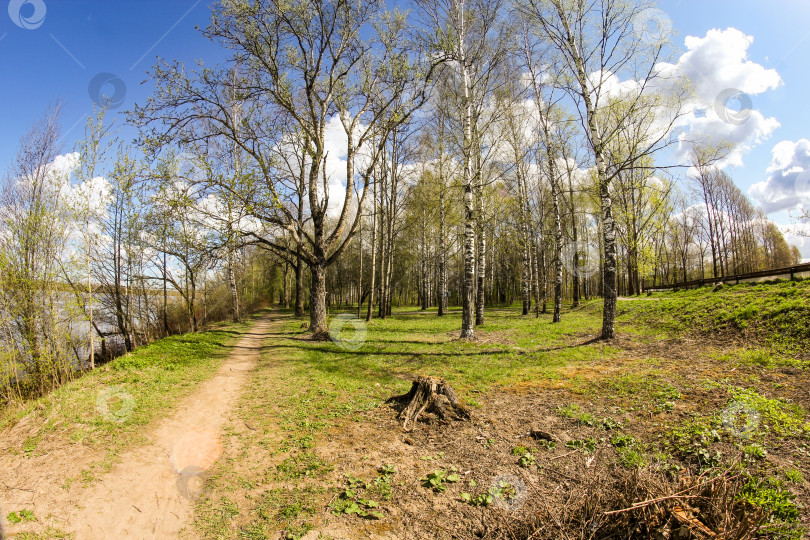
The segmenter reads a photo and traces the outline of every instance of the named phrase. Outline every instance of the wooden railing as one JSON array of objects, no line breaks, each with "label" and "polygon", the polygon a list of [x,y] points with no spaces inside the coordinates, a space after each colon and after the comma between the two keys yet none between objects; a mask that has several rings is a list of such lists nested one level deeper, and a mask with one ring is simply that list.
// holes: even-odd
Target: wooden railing
[{"label": "wooden railing", "polygon": [[711,277],[672,284],[663,284],[643,287],[647,291],[662,290],[685,289],[700,287],[707,285],[714,285],[718,283],[735,284],[743,282],[766,281],[769,279],[779,279],[792,280],[798,277],[806,278],[810,276],[810,263],[806,263],[789,267],[754,272],[742,274],[724,276],[715,278]]}]

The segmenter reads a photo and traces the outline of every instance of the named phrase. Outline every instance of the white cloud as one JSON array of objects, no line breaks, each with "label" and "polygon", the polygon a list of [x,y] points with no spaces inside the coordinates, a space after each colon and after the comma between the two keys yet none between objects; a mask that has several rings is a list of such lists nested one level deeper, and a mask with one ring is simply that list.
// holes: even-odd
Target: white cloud
[{"label": "white cloud", "polygon": [[49,172],[53,174],[65,177],[69,176],[71,172],[77,169],[80,163],[80,154],[76,152],[56,156],[53,162],[48,165]]},{"label": "white cloud", "polygon": [[622,82],[615,74],[608,71],[595,71],[589,75],[588,80],[592,100],[601,99],[603,100],[600,106],[606,104],[607,100],[628,97],[637,96],[643,87],[638,81],[631,79]]},{"label": "white cloud", "polygon": [[333,218],[339,215],[344,203],[346,186],[346,171],[348,147],[348,139],[339,117],[333,116],[328,122],[326,126],[324,143],[327,154],[325,165],[327,180],[329,202],[326,214]]},{"label": "white cloud", "polygon": [[764,181],[756,183],[751,187],[749,194],[768,213],[786,210],[793,210],[810,207],[810,140],[801,138],[798,142],[782,141],[775,145],[772,151],[772,162],[766,171],[768,175]]},{"label": "white cloud", "polygon": [[782,81],[776,70],[766,68],[748,59],[748,50],[754,39],[735,28],[728,28],[724,30],[710,29],[704,37],[686,36],[685,41],[686,50],[675,64],[662,63],[658,68],[666,77],[686,75],[693,84],[694,100],[688,106],[689,113],[683,118],[682,125],[685,131],[680,138],[679,155],[686,162],[692,143],[696,141],[710,144],[726,141],[734,143],[734,150],[720,166],[742,165],[742,157],[750,149],[769,137],[780,124],[774,117],[767,118],[757,109],[755,96],[782,85]]},{"label": "white cloud", "polygon": [[[327,215],[332,218],[338,217],[343,209],[346,192],[348,137],[339,116],[334,115],[327,121],[324,131],[324,150],[326,154],[325,164],[319,175],[318,187],[319,191],[319,200],[323,202],[323,177],[325,173],[329,201],[327,209]],[[288,169],[284,172],[296,178],[300,173],[300,167],[297,154],[300,150],[297,145],[292,143],[292,139],[289,138],[275,149],[280,155],[284,156]],[[362,174],[370,163],[370,141],[366,140],[360,147],[355,149],[354,170],[356,175]],[[356,145],[366,126],[358,125],[355,129],[354,145]],[[305,196],[304,207],[308,210],[308,198]]]},{"label": "white cloud", "polygon": [[111,201],[112,190],[109,182],[104,177],[95,177],[69,187],[64,194],[65,200],[70,207],[79,214],[79,220],[84,213],[89,213],[92,219],[103,219],[107,214],[107,208]]},{"label": "white cloud", "polygon": [[707,103],[711,103],[724,89],[733,88],[754,95],[759,94],[782,84],[779,74],[773,69],[768,69],[747,59],[747,49],[755,40],[734,27],[725,30],[713,29],[708,31],[704,39],[689,35],[685,39],[685,45],[688,50],[679,58],[678,66],[692,78],[697,96]]}]

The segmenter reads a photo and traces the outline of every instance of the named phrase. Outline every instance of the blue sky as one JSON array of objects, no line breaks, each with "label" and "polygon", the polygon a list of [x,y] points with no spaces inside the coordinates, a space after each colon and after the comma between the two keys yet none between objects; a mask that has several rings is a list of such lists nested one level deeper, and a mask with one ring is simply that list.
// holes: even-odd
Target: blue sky
[{"label": "blue sky", "polygon": [[23,17],[29,19],[34,15],[37,2],[45,7],[45,16],[40,27],[26,30],[15,24],[5,8],[10,0],[0,0],[0,59],[0,72],[3,78],[0,87],[0,166],[5,166],[13,156],[20,136],[34,119],[42,115],[51,102],[62,99],[64,106],[62,122],[65,151],[72,149],[76,139],[82,135],[84,119],[94,106],[88,89],[95,76],[107,73],[121,80],[101,85],[102,91],[112,95],[118,88],[125,87],[126,94],[116,113],[132,107],[135,102],[143,103],[150,92],[149,84],[141,84],[157,56],[191,62],[198,58],[215,62],[223,57],[222,51],[197,31],[194,26],[205,27],[209,16],[208,0],[44,0],[30,1],[22,6]]},{"label": "blue sky", "polygon": [[[766,181],[769,175],[767,171],[772,159],[772,149],[781,141],[797,141],[810,138],[810,108],[808,104],[810,81],[808,54],[810,44],[810,0],[776,0],[772,1],[752,0],[681,0],[664,2],[658,5],[672,19],[673,29],[677,34],[674,42],[683,46],[685,36],[704,36],[709,29],[735,28],[752,37],[753,42],[748,49],[748,60],[769,69],[775,69],[782,81],[782,85],[751,97],[753,107],[767,117],[774,117],[780,124],[767,139],[754,146],[743,157],[743,164],[727,169],[739,187],[748,194],[754,184]],[[792,222],[786,211],[775,211],[772,205],[765,205],[770,217],[780,224],[787,225]],[[802,246],[804,258],[810,257],[810,242]],[[790,235],[789,239],[800,245],[802,239]]]},{"label": "blue sky", "polygon": [[[72,150],[77,138],[82,135],[84,117],[93,109],[88,87],[97,75],[109,82],[100,87],[108,93],[125,86],[126,91],[117,113],[144,101],[150,92],[150,83],[141,84],[157,56],[189,62],[199,59],[211,64],[222,60],[226,54],[194,29],[208,24],[209,0],[0,0],[0,74],[0,173],[15,154],[20,134],[58,98],[65,104],[62,122],[64,151]],[[673,43],[681,52],[688,49],[683,42],[688,35],[704,38],[711,29],[735,28],[753,39],[737,63],[737,70],[749,70],[749,88],[756,88],[757,73],[774,69],[782,83],[749,93],[754,110],[762,114],[758,118],[774,120],[758,132],[762,137],[750,135],[737,163],[727,169],[739,186],[767,209],[775,221],[786,226],[790,221],[780,187],[806,156],[799,152],[801,138],[810,139],[810,109],[807,105],[810,76],[807,57],[810,44],[810,0],[671,0],[659,2],[659,7],[671,21],[676,36]],[[769,171],[774,147],[783,140],[789,142],[780,147],[782,169]],[[726,59],[702,68],[721,78]],[[810,257],[810,241],[802,249],[805,257]],[[720,46],[730,33],[718,36]],[[127,130],[121,135],[130,139],[134,134]],[[810,142],[806,151],[810,160]]]}]

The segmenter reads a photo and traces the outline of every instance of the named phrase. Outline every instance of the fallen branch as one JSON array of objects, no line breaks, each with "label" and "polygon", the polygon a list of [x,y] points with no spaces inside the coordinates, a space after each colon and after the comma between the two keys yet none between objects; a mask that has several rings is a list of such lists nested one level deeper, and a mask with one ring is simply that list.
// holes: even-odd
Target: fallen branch
[{"label": "fallen branch", "polygon": [[684,489],[674,494],[644,501],[634,503],[629,507],[623,509],[604,512],[604,515],[611,515],[642,508],[668,500],[679,499],[686,499],[699,498],[699,495],[684,495],[685,493],[711,484],[721,479],[730,480],[739,477],[739,474],[731,477],[725,477],[731,467],[724,472],[724,473],[704,482]]}]

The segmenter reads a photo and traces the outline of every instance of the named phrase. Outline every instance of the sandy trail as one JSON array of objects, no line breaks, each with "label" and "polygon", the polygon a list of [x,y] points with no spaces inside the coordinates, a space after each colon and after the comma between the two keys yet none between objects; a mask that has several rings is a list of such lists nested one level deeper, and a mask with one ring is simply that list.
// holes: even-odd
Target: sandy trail
[{"label": "sandy trail", "polygon": [[81,509],[71,515],[66,530],[74,531],[78,539],[141,538],[176,538],[184,527],[190,523],[193,513],[193,498],[202,478],[202,471],[209,468],[223,452],[219,433],[249,373],[256,365],[264,338],[271,323],[270,318],[266,317],[257,322],[239,341],[228,358],[213,378],[201,384],[197,391],[182,402],[171,417],[161,422],[153,436],[153,443],[123,455],[120,463],[84,496]]},{"label": "sandy trail", "polygon": [[[263,341],[272,322],[267,316],[255,323],[251,330],[240,339],[227,359],[214,377],[202,383],[194,393],[180,403],[171,416],[161,421],[150,435],[151,443],[122,454],[120,462],[96,483],[82,492],[79,500],[62,501],[62,512],[54,516],[60,529],[74,533],[77,540],[131,538],[135,539],[179,538],[193,518],[194,498],[198,494],[205,472],[223,452],[219,436],[246,379],[258,360]],[[48,507],[58,506],[60,501],[38,501]],[[185,535],[194,536],[187,529]]]}]

